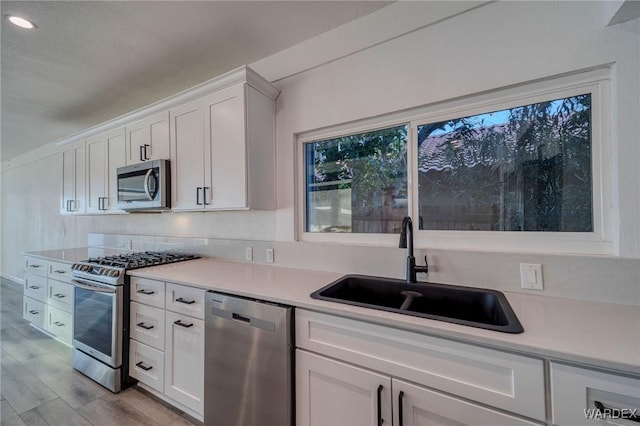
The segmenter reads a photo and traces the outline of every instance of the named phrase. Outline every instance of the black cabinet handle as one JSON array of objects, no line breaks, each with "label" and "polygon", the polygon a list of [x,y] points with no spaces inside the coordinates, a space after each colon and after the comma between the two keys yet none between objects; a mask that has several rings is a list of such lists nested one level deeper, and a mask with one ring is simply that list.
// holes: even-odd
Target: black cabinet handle
[{"label": "black cabinet handle", "polygon": [[202,187],[197,187],[196,190],[197,195],[196,196],[196,204],[199,205],[203,205],[200,201],[200,190],[202,190]]},{"label": "black cabinet handle", "polygon": [[208,189],[211,189],[208,187],[203,187],[203,203],[204,205],[208,205],[211,203],[207,203],[207,196],[206,194]]},{"label": "black cabinet handle", "polygon": [[58,321],[57,321],[53,323],[55,324],[53,325],[55,325],[59,327],[64,327],[65,325],[65,324]]},{"label": "black cabinet handle", "polygon": [[150,159],[148,156],[148,152],[147,149],[151,146],[147,144],[144,144],[143,146],[144,156],[144,160],[146,161]]},{"label": "black cabinet handle", "polygon": [[136,362],[136,366],[142,369],[143,370],[148,371],[152,369],[154,367],[152,366],[147,366],[141,361],[137,363]]},{"label": "black cabinet handle", "polygon": [[29,313],[33,315],[35,315],[39,314],[39,311],[34,310],[30,310]]},{"label": "black cabinet handle", "polygon": [[383,387],[383,385],[379,385],[377,389],[377,424],[378,426],[382,426],[384,421],[382,418],[382,403],[381,399]]},{"label": "black cabinet handle", "polygon": [[58,293],[53,296],[59,299],[62,299],[66,297],[64,294]]},{"label": "black cabinet handle", "polygon": [[28,266],[31,268],[39,268],[42,266],[40,265],[32,265],[34,264]]},{"label": "black cabinet handle", "polygon": [[176,320],[178,321],[174,321],[174,324],[185,328],[189,328],[193,326],[194,325],[193,323],[189,324],[184,323],[180,320]]},{"label": "black cabinet handle", "polygon": [[175,301],[181,303],[190,305],[195,303],[195,300],[186,300],[181,297],[182,298],[175,299]]},{"label": "black cabinet handle", "polygon": [[143,322],[139,323],[138,322],[137,326],[146,330],[150,330],[154,328],[154,326],[152,325],[147,325]]},{"label": "black cabinet handle", "polygon": [[137,293],[145,295],[152,295],[156,293],[153,291],[148,290],[144,289],[141,289],[137,291]]},{"label": "black cabinet handle", "polygon": [[403,426],[403,402],[404,392],[400,390],[398,397],[398,410],[399,422],[399,426]]},{"label": "black cabinet handle", "polygon": [[54,270],[53,273],[59,274],[63,274],[67,272],[68,271],[62,270]]},{"label": "black cabinet handle", "polygon": [[[606,407],[602,402],[595,400],[594,403],[595,407],[601,412],[618,413],[622,413],[622,409],[610,408]],[[640,416],[636,414],[634,410],[629,410],[627,416],[621,417],[627,420],[635,422],[640,423]]]},{"label": "black cabinet handle", "polygon": [[33,285],[28,287],[33,290],[37,290],[41,288],[42,287],[38,286]]},{"label": "black cabinet handle", "polygon": [[140,145],[139,148],[139,153],[140,161],[144,161],[143,155],[143,151],[144,145]]}]

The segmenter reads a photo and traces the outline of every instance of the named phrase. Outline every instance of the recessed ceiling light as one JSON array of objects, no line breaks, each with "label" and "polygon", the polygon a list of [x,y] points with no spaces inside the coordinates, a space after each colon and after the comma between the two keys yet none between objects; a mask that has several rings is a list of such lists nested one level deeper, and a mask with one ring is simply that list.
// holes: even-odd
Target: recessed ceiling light
[{"label": "recessed ceiling light", "polygon": [[22,28],[29,29],[33,29],[36,27],[33,23],[26,19],[18,16],[10,15],[5,15],[8,20],[15,25]]}]

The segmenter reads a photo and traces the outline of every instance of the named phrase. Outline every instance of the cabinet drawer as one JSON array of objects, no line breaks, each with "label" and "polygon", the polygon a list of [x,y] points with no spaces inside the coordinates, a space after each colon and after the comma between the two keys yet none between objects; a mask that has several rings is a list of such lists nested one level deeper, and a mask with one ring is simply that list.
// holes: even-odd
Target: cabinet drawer
[{"label": "cabinet drawer", "polygon": [[51,279],[49,279],[48,282],[47,303],[51,305],[67,312],[72,312],[73,310],[74,289],[73,285]]},{"label": "cabinet drawer", "polygon": [[204,319],[204,306],[205,290],[192,287],[168,283],[166,285],[166,310],[191,316],[195,318]]},{"label": "cabinet drawer", "polygon": [[373,324],[366,322],[301,310],[296,310],[296,346],[339,359],[430,387],[542,421],[545,421],[545,397],[543,364],[542,360],[421,334]]},{"label": "cabinet drawer", "polygon": [[164,352],[153,348],[137,341],[131,339],[130,343],[129,372],[130,376],[158,391],[162,393],[164,390]]},{"label": "cabinet drawer", "polygon": [[72,314],[50,305],[47,309],[47,320],[45,326],[46,330],[53,334],[62,341],[68,344],[72,343],[73,318]]},{"label": "cabinet drawer", "polygon": [[31,274],[32,273],[25,273],[24,278],[25,278],[24,285],[24,296],[44,302],[46,300],[47,292],[47,278],[43,276]]},{"label": "cabinet drawer", "polygon": [[[595,424],[637,425],[639,423],[619,418],[631,414],[640,417],[640,378],[634,378],[605,373],[597,371],[555,363],[551,363],[551,387],[553,424],[560,426],[580,424],[586,425]],[[587,419],[590,414],[594,415],[599,405],[602,416],[597,418]]]},{"label": "cabinet drawer", "polygon": [[23,318],[28,321],[37,326],[44,328],[45,326],[45,320],[46,314],[45,309],[45,305],[43,302],[33,299],[29,297],[24,297],[24,305]]},{"label": "cabinet drawer", "polygon": [[47,273],[48,262],[46,260],[34,257],[28,256],[24,256],[25,266],[25,272],[46,277]]},{"label": "cabinet drawer", "polygon": [[156,308],[140,304],[136,302],[130,302],[130,336],[131,338],[160,350],[164,350],[165,334],[165,311],[161,309]]},{"label": "cabinet drawer", "polygon": [[131,300],[152,306],[164,309],[165,305],[165,282],[136,277],[131,277],[130,283],[131,285]]},{"label": "cabinet drawer", "polygon": [[71,283],[72,279],[72,264],[59,262],[49,261],[48,264],[48,274],[49,278],[64,282]]}]

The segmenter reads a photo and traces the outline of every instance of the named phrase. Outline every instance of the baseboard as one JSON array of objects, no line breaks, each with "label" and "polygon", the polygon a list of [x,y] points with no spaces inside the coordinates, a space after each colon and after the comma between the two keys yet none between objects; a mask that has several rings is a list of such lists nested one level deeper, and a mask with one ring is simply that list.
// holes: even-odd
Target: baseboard
[{"label": "baseboard", "polygon": [[0,273],[0,276],[5,279],[14,283],[15,284],[20,285],[24,285],[24,279],[7,274],[3,272],[4,273]]}]

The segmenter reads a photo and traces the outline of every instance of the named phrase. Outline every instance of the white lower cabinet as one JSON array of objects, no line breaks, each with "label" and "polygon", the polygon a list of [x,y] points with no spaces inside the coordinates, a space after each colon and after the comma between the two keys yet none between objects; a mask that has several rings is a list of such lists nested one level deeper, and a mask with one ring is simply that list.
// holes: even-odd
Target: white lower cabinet
[{"label": "white lower cabinet", "polygon": [[24,297],[23,301],[24,307],[23,314],[23,318],[33,324],[43,329],[45,325],[46,310],[45,312],[45,304],[41,301],[33,299],[30,297]]},{"label": "white lower cabinet", "polygon": [[640,378],[635,378],[552,362],[550,368],[553,424],[559,426],[584,425],[637,425],[640,420]]},{"label": "white lower cabinet", "polygon": [[73,337],[73,314],[65,311],[54,306],[48,305],[47,308],[47,319],[45,325],[45,329],[67,344],[71,344]]},{"label": "white lower cabinet", "polygon": [[73,337],[73,311],[74,289],[71,283],[71,264],[46,260],[25,255],[24,292],[24,307],[23,318],[32,324],[44,330],[66,344],[71,345]]},{"label": "white lower cabinet", "polygon": [[204,297],[205,291],[197,288],[136,277],[131,277],[130,326],[129,374],[163,399],[201,420],[204,412]]},{"label": "white lower cabinet", "polygon": [[378,424],[378,407],[380,407],[380,418],[387,424],[391,424],[391,378],[374,372],[300,350],[296,350],[296,426],[331,426],[335,425],[366,426]]},{"label": "white lower cabinet", "polygon": [[202,415],[204,411],[204,338],[205,330],[204,321],[186,315],[166,311],[165,382],[164,392],[168,396],[189,408]]},{"label": "white lower cabinet", "polygon": [[[296,314],[296,404],[298,426],[379,424],[388,425],[533,425],[546,422],[544,372],[542,359],[515,354],[371,323],[297,309]],[[378,409],[383,422],[378,421]]]},{"label": "white lower cabinet", "polygon": [[393,424],[399,426],[439,426],[458,425],[481,426],[498,426],[502,425],[509,426],[531,426],[539,424],[466,401],[397,379],[392,380],[394,416]]},{"label": "white lower cabinet", "polygon": [[151,347],[132,339],[130,343],[129,370],[129,375],[152,388],[161,393],[164,391],[164,352]]}]

